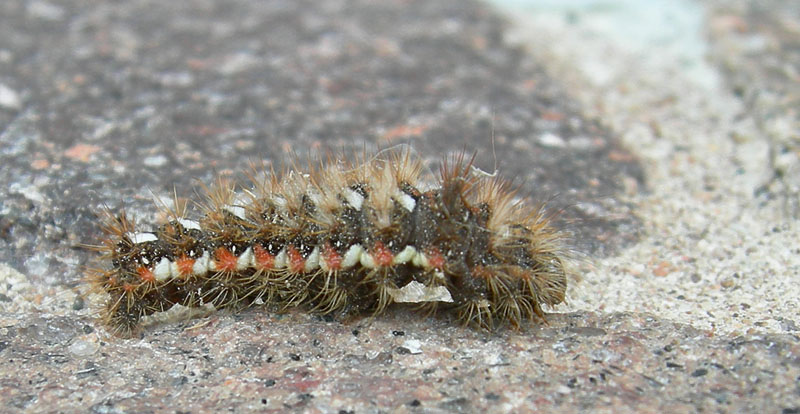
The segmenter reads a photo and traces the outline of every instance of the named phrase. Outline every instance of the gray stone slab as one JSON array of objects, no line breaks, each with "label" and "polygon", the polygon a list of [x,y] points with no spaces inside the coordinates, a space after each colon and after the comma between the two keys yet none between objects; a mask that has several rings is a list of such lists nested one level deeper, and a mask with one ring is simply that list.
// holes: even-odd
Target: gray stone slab
[{"label": "gray stone slab", "polygon": [[[701,251],[687,263],[657,256],[685,243],[665,238],[634,255],[644,271],[622,259],[609,262],[626,273],[602,275],[585,295],[601,302],[596,312],[580,311],[549,315],[549,324],[491,333],[460,327],[440,317],[424,318],[401,306],[374,320],[337,321],[297,312],[279,314],[257,309],[157,324],[131,339],[112,338],[93,318],[94,308],[82,298],[84,269],[94,256],[77,244],[95,242],[100,235],[95,214],[100,207],[125,208],[146,223],[158,222],[151,195],[193,197],[199,183],[210,183],[217,175],[238,176],[252,159],[279,165],[294,151],[301,156],[330,148],[352,153],[410,143],[434,171],[441,156],[464,150],[477,152],[477,165],[487,171],[496,169],[522,187],[520,193],[563,210],[559,225],[575,235],[577,250],[602,258],[636,244],[645,221],[650,240],[666,227],[685,228],[690,240],[706,225],[683,215],[636,218],[629,200],[645,189],[643,168],[607,126],[628,123],[589,117],[597,109],[577,101],[549,61],[506,42],[508,23],[487,5],[462,1],[180,2],[136,1],[105,3],[70,0],[58,2],[12,0],[0,3],[0,263],[0,408],[10,412],[347,412],[362,413],[395,412],[798,412],[800,367],[796,314],[779,313],[783,333],[752,331],[736,333],[675,322],[686,314],[647,313],[665,294],[690,308],[690,319],[707,315],[722,328],[732,323],[698,307],[688,282],[712,292],[724,291],[725,309],[734,315],[777,305],[742,299],[749,272],[716,282],[717,274],[697,273],[671,285],[670,272],[736,256],[710,225],[713,256]],[[669,152],[648,141],[646,152],[666,165],[692,166],[698,153],[688,144]],[[662,111],[678,98],[658,101],[646,108],[661,144],[673,138],[675,126]],[[611,312],[618,303],[635,308],[637,312]],[[634,286],[643,286],[649,303],[634,295]],[[791,268],[779,276],[791,282]]]}]

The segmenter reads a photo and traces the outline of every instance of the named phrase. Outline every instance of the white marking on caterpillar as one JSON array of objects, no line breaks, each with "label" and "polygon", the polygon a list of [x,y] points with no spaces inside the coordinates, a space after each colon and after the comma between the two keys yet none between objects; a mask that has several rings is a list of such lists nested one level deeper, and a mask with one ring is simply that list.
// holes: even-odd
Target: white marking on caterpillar
[{"label": "white marking on caterpillar", "polygon": [[179,268],[178,264],[174,261],[170,261],[170,273],[172,278],[181,277],[183,276]]},{"label": "white marking on caterpillar", "polygon": [[409,212],[413,212],[416,205],[414,198],[407,194],[402,192],[399,192],[398,196],[395,198],[401,206],[402,206]]},{"label": "white marking on caterpillar", "polygon": [[272,196],[272,201],[275,206],[278,210],[282,212],[286,212],[287,210],[287,200],[283,196],[277,195]]},{"label": "white marking on caterpillar", "polygon": [[347,203],[357,211],[360,211],[362,207],[364,201],[364,197],[360,194],[354,190],[347,188],[342,192]]},{"label": "white marking on caterpillar", "polygon": [[237,259],[236,270],[241,271],[253,267],[255,267],[255,263],[253,251],[251,247],[248,247]]},{"label": "white marking on caterpillar", "polygon": [[417,250],[412,246],[408,245],[401,252],[394,256],[393,260],[393,264],[397,265],[404,264],[410,261],[413,261],[417,254]]},{"label": "white marking on caterpillar", "polygon": [[171,271],[171,262],[166,258],[162,258],[156,265],[153,271],[153,273],[157,281],[162,281],[170,279],[173,275]]},{"label": "white marking on caterpillar", "polygon": [[276,269],[282,269],[286,267],[287,265],[287,258],[286,247],[282,248],[280,252],[276,255],[273,266]]},{"label": "white marking on caterpillar", "polygon": [[178,217],[177,222],[186,229],[195,230],[201,230],[200,224],[196,221],[183,218],[179,218]]},{"label": "white marking on caterpillar", "polygon": [[372,255],[368,252],[365,251],[361,253],[360,258],[360,264],[366,268],[369,269],[373,269],[377,266],[376,265],[375,261]]},{"label": "white marking on caterpillar", "polygon": [[196,259],[193,265],[193,275],[197,276],[201,276],[206,274],[211,269],[211,265],[212,261],[210,260],[210,256],[207,251],[203,251],[203,253],[200,257]]},{"label": "white marking on caterpillar", "polygon": [[229,212],[238,218],[244,220],[246,220],[246,209],[243,207],[239,205],[226,205],[222,207],[224,208],[223,209]]},{"label": "white marking on caterpillar", "polygon": [[305,259],[304,266],[304,272],[310,272],[317,269],[319,266],[320,259],[319,261],[320,254],[319,256],[319,247],[314,247],[314,248],[307,258]]},{"label": "white marking on caterpillar", "polygon": [[364,254],[364,251],[360,244],[355,244],[350,246],[345,254],[341,265],[343,269],[347,269],[352,267],[359,263],[361,259],[362,254]]},{"label": "white marking on caterpillar", "polygon": [[318,263],[321,270],[326,273],[331,271],[331,269],[325,256],[323,255],[319,255],[319,258]]},{"label": "white marking on caterpillar", "polygon": [[158,240],[157,236],[153,233],[147,232],[130,232],[125,234],[129,238],[133,244],[140,244],[144,243]]},{"label": "white marking on caterpillar", "polygon": [[431,268],[429,261],[425,254],[421,252],[417,252],[417,254],[413,257],[412,262],[415,266],[427,269]]}]

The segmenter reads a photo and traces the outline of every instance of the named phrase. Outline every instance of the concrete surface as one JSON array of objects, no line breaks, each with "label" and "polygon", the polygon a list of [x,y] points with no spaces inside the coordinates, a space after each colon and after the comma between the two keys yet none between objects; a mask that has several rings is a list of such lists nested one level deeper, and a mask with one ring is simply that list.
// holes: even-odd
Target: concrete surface
[{"label": "concrete surface", "polygon": [[[759,2],[616,2],[517,3],[512,9],[462,1],[188,2],[167,5],[156,1],[109,2],[12,0],[0,4],[0,285],[0,407],[11,412],[423,412],[800,412],[800,360],[796,191],[791,180],[798,154],[797,75],[797,5],[758,6]],[[326,148],[360,153],[401,143],[411,144],[435,169],[438,158],[461,150],[478,151],[478,166],[514,179],[523,194],[562,210],[560,224],[573,235],[582,273],[572,283],[568,305],[554,310],[547,325],[487,334],[397,308],[381,319],[341,322],[295,312],[281,315],[255,309],[238,314],[220,313],[154,325],[132,340],[111,337],[93,319],[95,297],[86,297],[82,274],[94,255],[76,246],[99,238],[95,212],[103,206],[127,209],[146,224],[159,221],[151,198],[169,198],[174,188],[186,197],[219,174],[238,176],[254,158],[277,165],[293,151],[303,155]]]}]

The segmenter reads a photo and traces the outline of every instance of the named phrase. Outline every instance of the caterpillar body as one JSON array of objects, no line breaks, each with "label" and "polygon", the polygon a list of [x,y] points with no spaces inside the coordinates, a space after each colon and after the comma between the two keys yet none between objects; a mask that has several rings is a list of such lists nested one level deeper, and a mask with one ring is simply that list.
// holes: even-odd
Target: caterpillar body
[{"label": "caterpillar body", "polygon": [[472,160],[462,155],[444,161],[437,181],[426,189],[421,162],[409,149],[390,151],[354,163],[328,158],[328,162],[310,162],[306,172],[288,170],[281,174],[251,174],[252,187],[244,190],[222,180],[208,191],[198,218],[190,219],[184,202],[166,210],[168,221],[150,231],[142,231],[124,214],[106,214],[104,222],[105,241],[96,248],[102,252],[102,269],[92,272],[92,286],[107,297],[101,317],[112,332],[128,336],[139,328],[142,317],[167,310],[174,305],[236,309],[262,303],[281,309],[300,307],[315,313],[339,315],[380,314],[392,303],[414,303],[427,312],[442,311],[467,324],[489,329],[506,324],[516,328],[527,320],[544,320],[543,306],[553,306],[565,301],[568,263],[563,234],[554,228],[544,208],[519,199],[510,184],[500,178],[473,173]]}]

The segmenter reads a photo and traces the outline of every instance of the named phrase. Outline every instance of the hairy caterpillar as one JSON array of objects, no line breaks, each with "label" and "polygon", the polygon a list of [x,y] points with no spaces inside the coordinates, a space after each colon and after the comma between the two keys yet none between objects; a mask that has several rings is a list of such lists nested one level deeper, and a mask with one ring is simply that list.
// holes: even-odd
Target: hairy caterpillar
[{"label": "hairy caterpillar", "polygon": [[471,160],[461,155],[444,161],[436,184],[426,190],[421,163],[408,149],[389,151],[353,164],[344,161],[310,162],[307,173],[290,170],[281,174],[251,175],[252,189],[241,189],[223,181],[207,191],[207,201],[199,204],[203,215],[196,219],[187,218],[185,202],[166,210],[169,221],[151,231],[143,232],[124,214],[106,214],[104,229],[107,237],[100,247],[104,269],[93,271],[92,286],[107,296],[102,318],[112,331],[125,336],[137,329],[143,316],[165,311],[177,303],[192,308],[210,304],[219,309],[264,304],[285,308],[298,306],[322,314],[355,315],[368,312],[379,314],[392,303],[415,303],[429,313],[440,310],[454,315],[464,323],[489,329],[506,324],[517,328],[525,320],[544,319],[542,305],[553,306],[564,301],[568,275],[562,234],[552,227],[544,210],[517,199],[511,185],[499,178],[474,173]]}]

